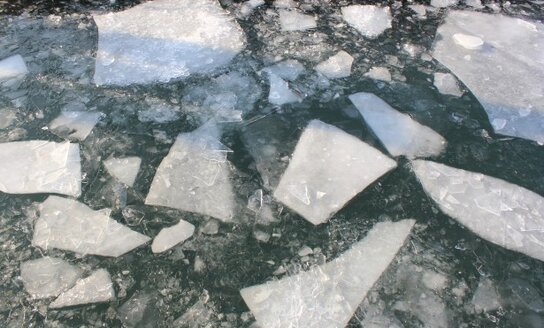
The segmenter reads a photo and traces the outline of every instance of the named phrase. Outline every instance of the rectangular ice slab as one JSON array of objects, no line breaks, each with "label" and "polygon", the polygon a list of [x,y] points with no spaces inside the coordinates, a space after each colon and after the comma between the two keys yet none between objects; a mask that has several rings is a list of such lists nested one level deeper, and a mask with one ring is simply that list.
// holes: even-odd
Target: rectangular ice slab
[{"label": "rectangular ice slab", "polygon": [[394,156],[406,155],[409,158],[434,156],[440,154],[446,145],[445,139],[433,130],[426,126],[420,124],[409,116],[394,109],[388,104],[380,98],[373,94],[361,92],[349,96],[349,98],[362,115],[365,121],[387,149],[390,154]]},{"label": "rectangular ice slab", "polygon": [[71,140],[85,140],[95,126],[104,114],[99,112],[69,111],[63,112],[49,124],[49,128],[57,135],[68,138]]},{"label": "rectangular ice slab", "polygon": [[245,44],[245,36],[238,23],[225,12],[216,0],[157,0],[141,4],[120,12],[94,16],[99,35],[94,81],[98,85],[112,84],[119,85],[140,84],[158,82],[166,82],[172,79],[186,77],[193,73],[204,73],[226,64],[238,53],[242,50]]},{"label": "rectangular ice slab", "polygon": [[316,225],[327,221],[333,214],[339,210],[353,197],[381,176],[396,166],[396,162],[379,151],[353,136],[331,125],[326,124],[318,120],[312,120],[303,132],[293,154],[289,165],[284,173],[274,194],[275,198],[298,213],[310,222]]},{"label": "rectangular ice slab", "polygon": [[32,141],[20,141],[0,144],[0,191],[7,193],[19,194],[40,193],[52,193],[63,194],[76,197],[81,194],[81,172],[79,144],[60,143],[38,140]]},{"label": "rectangular ice slab", "polygon": [[530,139],[544,144],[544,71],[544,23],[526,21],[516,18],[465,11],[450,11],[443,25],[439,27],[433,52],[433,56],[452,71],[476,96],[486,111],[496,133]]},{"label": "rectangular ice slab", "polygon": [[395,223],[389,222],[378,223],[370,230],[365,238],[337,258],[323,265],[314,267],[306,272],[264,284],[250,287],[241,290],[242,297],[254,315],[260,327],[265,328],[344,328],[350,320],[358,306],[364,299],[369,291],[389,265],[405,242],[415,222],[414,220],[404,220]]},{"label": "rectangular ice slab", "polygon": [[26,75],[28,72],[26,65],[21,55],[13,55],[13,56],[0,60],[0,81],[2,81],[22,76]]},{"label": "rectangular ice slab", "polygon": [[100,269],[93,272],[89,277],[79,280],[74,287],[63,293],[53,302],[48,306],[52,309],[61,308],[71,306],[103,302],[107,302],[115,298],[115,293],[113,289],[113,285],[109,273],[104,269]]},{"label": "rectangular ice slab", "polygon": [[533,192],[500,179],[451,167],[433,162],[418,160],[413,162],[413,169],[427,194],[438,204],[442,211],[453,218],[484,239],[498,245],[544,261],[544,198]]},{"label": "rectangular ice slab", "polygon": [[139,171],[141,163],[141,159],[138,157],[127,157],[123,158],[111,158],[104,161],[104,165],[109,174],[116,178],[116,179],[130,187],[132,187],[135,181]]},{"label": "rectangular ice slab", "polygon": [[370,38],[374,38],[383,33],[386,29],[391,28],[392,16],[389,7],[381,7],[373,5],[353,5],[341,8],[343,19],[365,37]]},{"label": "rectangular ice slab", "polygon": [[50,195],[40,206],[40,216],[35,225],[32,245],[45,249],[57,248],[83,254],[89,254],[114,257],[120,256],[131,250],[148,242],[150,238],[130,229],[110,218],[110,210],[103,210],[95,211],[85,205],[74,200]]},{"label": "rectangular ice slab", "polygon": [[49,257],[44,257],[38,259],[26,261],[22,263],[20,268],[22,280],[26,291],[35,299],[52,297],[57,296],[69,288],[71,288],[82,275],[82,270],[61,259]]}]

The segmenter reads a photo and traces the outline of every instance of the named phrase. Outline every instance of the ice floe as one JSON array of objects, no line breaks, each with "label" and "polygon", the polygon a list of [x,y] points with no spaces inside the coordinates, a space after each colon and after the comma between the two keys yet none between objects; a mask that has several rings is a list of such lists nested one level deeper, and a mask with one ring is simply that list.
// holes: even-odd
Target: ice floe
[{"label": "ice floe", "polygon": [[89,254],[113,257],[121,256],[127,252],[148,242],[150,238],[130,229],[110,218],[110,210],[103,210],[95,211],[85,205],[74,200],[50,195],[40,206],[40,215],[35,225],[32,245],[45,249],[56,248],[75,252],[81,254]]},{"label": "ice floe", "polygon": [[50,130],[59,136],[68,138],[71,140],[85,140],[99,120],[105,115],[99,112],[69,111],[64,111],[48,125]]},{"label": "ice floe", "polygon": [[152,245],[151,245],[153,253],[160,253],[165,251],[184,241],[192,236],[194,232],[195,228],[192,224],[181,219],[176,225],[162,229],[159,233],[154,239]]},{"label": "ice floe", "polygon": [[386,29],[391,28],[392,16],[389,7],[383,7],[372,5],[353,5],[341,8],[343,19],[365,37],[374,38],[383,33]]},{"label": "ice floe", "polygon": [[303,99],[290,89],[288,82],[287,82],[273,73],[269,73],[268,75],[270,86],[268,101],[272,104],[279,106],[290,103],[299,102]]},{"label": "ice floe", "polygon": [[299,61],[292,59],[288,59],[275,64],[262,70],[265,72],[273,74],[285,80],[292,81],[296,80],[305,70],[304,66]]},{"label": "ice floe", "polygon": [[15,194],[42,193],[52,193],[63,194],[78,197],[81,192],[81,173],[79,145],[67,142],[59,143],[39,140],[0,143],[0,186],[0,191]]},{"label": "ice floe", "polygon": [[20,268],[22,280],[26,291],[35,299],[45,298],[57,296],[69,288],[71,288],[82,275],[82,270],[59,258],[45,257],[38,259],[26,261],[22,263]]},{"label": "ice floe", "polygon": [[318,120],[312,120],[301,135],[290,162],[280,181],[278,186],[274,192],[274,197],[312,223],[316,225],[327,221],[333,214],[339,210],[353,197],[381,176],[396,166],[396,162],[364,142],[332,125],[326,124]]},{"label": "ice floe", "polygon": [[279,9],[279,20],[281,27],[282,31],[301,31],[314,28],[317,26],[316,20],[314,16],[308,15],[303,14],[295,10],[289,10]]},{"label": "ice floe", "polygon": [[395,223],[389,222],[377,223],[368,233],[366,237],[337,258],[323,265],[314,267],[308,271],[260,285],[244,288],[240,292],[244,300],[254,315],[260,327],[264,328],[303,327],[313,327],[342,328],[346,326],[357,308],[368,292],[393,260],[409,235],[415,220],[404,220]]},{"label": "ice floe", "polygon": [[366,122],[383,144],[391,155],[396,156],[403,155],[410,158],[421,157],[435,156],[441,153],[446,145],[445,139],[433,130],[428,127],[421,124],[414,120],[408,115],[400,112],[394,109],[382,99],[371,93],[360,92],[349,96],[349,98],[361,114]]},{"label": "ice floe", "polygon": [[462,95],[463,93],[459,87],[457,80],[452,74],[446,73],[436,72],[433,76],[433,83],[439,92],[446,95],[450,95],[458,97]]},{"label": "ice floe", "polygon": [[216,0],[158,0],[137,5],[124,11],[93,16],[97,26],[99,38],[96,59],[94,81],[97,85],[127,85],[136,83],[140,84],[158,82],[166,82],[172,79],[186,77],[193,73],[205,73],[230,62],[236,54],[242,50],[245,44],[245,35],[237,22],[224,11]]},{"label": "ice floe", "polygon": [[344,51],[339,51],[338,53],[324,61],[318,64],[315,68],[315,70],[321,73],[330,79],[342,78],[350,76],[352,64],[354,59],[351,55]]},{"label": "ice floe", "polygon": [[113,300],[115,297],[113,286],[109,273],[104,269],[100,269],[95,271],[89,276],[76,282],[75,286],[63,293],[53,302],[48,306],[52,309],[62,308],[64,307],[96,303],[107,302]]},{"label": "ice floe", "polygon": [[522,253],[540,260],[544,262],[544,198],[533,192],[503,180],[481,174],[454,168],[438,163],[420,160],[415,160],[413,164],[413,169],[427,194],[437,203],[442,211],[450,216],[484,239],[503,247]]},{"label": "ice floe", "polygon": [[134,157],[116,158],[111,158],[104,161],[104,166],[110,175],[111,175],[121,182],[125,184],[130,187],[132,187],[135,181],[139,171],[141,163],[141,158],[132,156]]},{"label": "ice floe", "polygon": [[391,74],[387,68],[385,67],[372,67],[369,71],[364,74],[364,76],[365,76],[372,79],[387,82],[391,82],[392,79]]},{"label": "ice floe", "polygon": [[24,60],[21,55],[14,55],[7,58],[0,60],[0,81],[3,81],[21,77],[27,74],[28,70]]},{"label": "ice floe", "polygon": [[444,24],[438,28],[436,41],[433,52],[433,56],[452,71],[475,95],[486,111],[496,133],[530,139],[544,144],[544,89],[542,85],[544,76],[544,24],[537,22],[525,21],[517,18],[466,11],[450,11],[446,17]]}]

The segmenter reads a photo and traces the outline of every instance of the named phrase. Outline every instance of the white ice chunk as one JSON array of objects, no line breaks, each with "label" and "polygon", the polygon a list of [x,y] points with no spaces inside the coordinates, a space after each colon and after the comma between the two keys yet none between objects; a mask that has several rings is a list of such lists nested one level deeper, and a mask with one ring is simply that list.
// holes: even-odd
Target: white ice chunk
[{"label": "white ice chunk", "polygon": [[446,166],[442,164],[420,160],[415,160],[413,164],[413,169],[427,194],[438,204],[442,211],[453,218],[484,239],[503,247],[522,253],[540,260],[544,261],[544,198],[533,192],[500,179]]},{"label": "white ice chunk", "polygon": [[157,0],[138,5],[124,11],[93,16],[97,26],[99,36],[94,81],[98,85],[112,84],[119,85],[127,85],[137,83],[167,82],[172,79],[186,77],[193,73],[204,73],[226,64],[244,48],[245,36],[238,23],[227,14],[216,0]]},{"label": "white ice chunk", "polygon": [[116,178],[116,179],[130,187],[132,187],[135,181],[140,168],[141,162],[141,158],[137,157],[127,157],[123,158],[111,158],[104,161],[104,165],[109,174]]},{"label": "white ice chunk", "polygon": [[350,199],[363,190],[381,176],[396,166],[396,162],[372,147],[355,137],[331,125],[326,124],[318,120],[312,120],[303,132],[294,151],[292,158],[274,193],[275,198],[298,213],[310,222],[316,225],[327,221],[332,215],[343,207]]},{"label": "white ice chunk", "polygon": [[479,313],[497,310],[501,305],[500,301],[500,297],[494,286],[493,282],[487,278],[483,278],[480,281],[472,299],[472,305],[475,311]]},{"label": "white ice chunk", "polygon": [[373,5],[353,5],[341,8],[342,15],[344,20],[364,36],[370,38],[374,38],[383,33],[386,29],[391,28],[392,16],[389,7],[381,7]]},{"label": "white ice chunk", "polygon": [[160,253],[165,251],[184,241],[192,236],[196,227],[190,223],[183,220],[180,220],[176,225],[162,229],[159,233],[154,239],[152,245],[151,245],[153,253]]},{"label": "white ice chunk", "polygon": [[23,76],[27,74],[28,70],[24,61],[21,55],[14,55],[7,58],[0,60],[0,81],[6,80]]},{"label": "white ice chunk", "polygon": [[110,218],[110,210],[103,210],[95,211],[85,205],[74,200],[50,195],[40,206],[40,216],[35,224],[32,245],[45,249],[57,248],[83,254],[90,254],[104,256],[117,257],[148,242],[150,238],[130,229]]},{"label": "white ice chunk", "polygon": [[455,5],[458,3],[458,0],[431,0],[430,5],[437,8],[443,8]]},{"label": "white ice chunk", "polygon": [[368,233],[366,237],[337,258],[323,265],[314,267],[305,272],[279,280],[271,281],[265,284],[244,288],[240,292],[244,300],[254,315],[260,327],[265,328],[282,328],[286,327],[299,328],[343,328],[347,325],[353,314],[368,292],[393,260],[408,236],[414,224],[414,220],[405,220],[394,223],[390,222],[382,222],[375,225]]},{"label": "white ice chunk", "polygon": [[301,97],[296,94],[289,88],[289,84],[287,82],[276,75],[271,73],[268,74],[270,85],[270,89],[268,99],[268,101],[272,104],[280,106],[285,104],[297,102],[301,101]]},{"label": "white ice chunk", "polygon": [[428,127],[421,124],[414,120],[408,115],[400,112],[394,109],[388,104],[380,98],[373,94],[361,92],[349,96],[349,98],[361,114],[366,122],[387,149],[390,154],[396,157],[397,156],[403,155],[409,158],[435,156],[441,153],[446,146],[446,142],[444,138],[433,130]]},{"label": "white ice chunk", "polygon": [[330,79],[341,78],[350,76],[352,64],[354,59],[351,55],[344,51],[339,51],[337,54],[318,64],[315,68],[315,70],[321,73]]},{"label": "white ice chunk", "polygon": [[316,19],[314,16],[308,15],[303,14],[295,10],[284,10],[282,9],[278,11],[279,13],[279,20],[281,27],[282,31],[301,31],[318,27],[317,26]]},{"label": "white ice chunk", "polygon": [[415,5],[410,5],[408,6],[411,10],[415,12],[419,18],[425,18],[427,9],[428,8],[424,5],[418,4],[413,4]]},{"label": "white ice chunk", "polygon": [[164,206],[211,216],[227,222],[232,219],[235,209],[234,193],[230,179],[230,166],[226,156],[231,150],[219,142],[218,136],[210,135],[204,126],[192,132],[180,134],[171,148],[168,154],[161,163],[154,178],[146,199],[146,204]]},{"label": "white ice chunk", "polygon": [[32,141],[22,141],[6,143],[0,143],[0,191],[15,194],[42,193],[57,193],[77,197],[81,192],[81,171],[79,145],[67,142],[59,143],[37,140]]},{"label": "white ice chunk", "polygon": [[288,59],[289,60],[282,61],[262,70],[264,71],[270,74],[270,73],[275,75],[281,78],[289,81],[293,81],[297,79],[299,75],[303,73],[305,69],[301,63],[296,60]]},{"label": "white ice chunk", "polygon": [[368,77],[375,80],[378,80],[386,82],[391,82],[392,79],[391,74],[387,68],[385,67],[372,67],[369,71],[364,74],[364,76]]},{"label": "white ice chunk", "polygon": [[469,11],[450,11],[446,17],[445,24],[439,27],[433,52],[433,56],[452,71],[474,94],[486,111],[496,133],[530,139],[544,144],[544,71],[544,24],[534,21],[526,21],[516,18],[493,14],[493,15]]},{"label": "white ice chunk", "polygon": [[105,115],[100,112],[69,111],[63,111],[60,115],[51,122],[48,127],[56,133],[62,136],[65,136],[71,140],[85,140],[99,120]]},{"label": "white ice chunk", "polygon": [[95,271],[89,276],[78,281],[74,287],[63,293],[53,302],[48,306],[52,309],[62,308],[64,307],[96,303],[107,302],[113,300],[115,297],[115,293],[113,289],[113,285],[109,273],[104,269],[100,269]]},{"label": "white ice chunk", "polygon": [[45,257],[37,259],[26,261],[22,263],[20,268],[21,272],[21,277],[26,291],[35,299],[45,298],[57,296],[64,291],[73,286],[82,274],[82,270],[61,259],[49,257]]},{"label": "white ice chunk", "polygon": [[447,95],[450,95],[454,96],[459,97],[464,93],[460,89],[456,78],[451,74],[447,73],[435,72],[433,78],[433,83],[440,93]]}]

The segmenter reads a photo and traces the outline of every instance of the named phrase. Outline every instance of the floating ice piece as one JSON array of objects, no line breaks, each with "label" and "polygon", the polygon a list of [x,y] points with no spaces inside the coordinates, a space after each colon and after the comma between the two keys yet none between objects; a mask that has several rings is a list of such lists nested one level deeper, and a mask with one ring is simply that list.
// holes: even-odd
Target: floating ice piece
[{"label": "floating ice piece", "polygon": [[158,0],[141,4],[121,12],[93,16],[97,26],[99,35],[94,81],[98,85],[127,85],[137,83],[167,82],[172,79],[186,77],[193,73],[204,73],[226,64],[243,49],[245,42],[244,33],[236,21],[229,17],[216,0]]},{"label": "floating ice piece", "polygon": [[433,130],[426,126],[422,125],[413,119],[408,115],[401,113],[394,109],[388,104],[380,98],[373,94],[361,92],[349,96],[349,98],[362,115],[365,121],[370,127],[386,148],[391,155],[396,156],[404,155],[409,158],[435,156],[441,153],[446,145],[445,139]]},{"label": "floating ice piece", "polygon": [[433,78],[433,83],[440,93],[447,95],[450,95],[454,96],[459,97],[464,93],[460,89],[456,79],[452,74],[447,73],[435,72]]},{"label": "floating ice piece", "polygon": [[192,224],[183,220],[180,220],[179,223],[173,226],[162,229],[159,233],[154,239],[152,245],[151,245],[153,253],[160,253],[165,251],[184,241],[192,236],[194,232],[195,228]]},{"label": "floating ice piece", "polygon": [[305,69],[301,63],[296,60],[288,59],[289,60],[282,61],[262,70],[264,71],[270,74],[270,73],[275,75],[281,78],[289,81],[293,81],[297,79],[299,75],[303,73]]},{"label": "floating ice piece", "polygon": [[391,74],[387,68],[385,67],[373,67],[363,75],[372,79],[377,80],[388,82],[391,82],[392,79]]},{"label": "floating ice piece", "polygon": [[465,11],[450,11],[446,17],[445,24],[439,27],[433,52],[433,56],[452,71],[474,94],[483,106],[496,133],[530,139],[544,144],[544,88],[542,83],[544,76],[544,23],[526,21],[516,18]]},{"label": "floating ice piece", "polygon": [[411,10],[415,12],[419,18],[425,18],[427,9],[428,8],[424,5],[418,4],[413,4],[415,5],[410,5],[408,6]]},{"label": "floating ice piece", "polygon": [[61,259],[48,257],[26,261],[21,264],[21,277],[26,291],[35,299],[47,298],[57,296],[64,291],[73,286],[82,274],[82,270]]},{"label": "floating ice piece", "polygon": [[218,141],[218,137],[210,134],[205,130],[206,125],[192,132],[180,134],[168,154],[161,163],[154,178],[146,199],[146,204],[164,206],[211,216],[227,222],[233,218],[235,208],[234,195],[230,178],[230,170],[226,155],[232,151]]},{"label": "floating ice piece", "polygon": [[49,124],[49,129],[61,136],[69,138],[71,140],[85,140],[99,120],[105,115],[100,112],[69,111],[64,111]]},{"label": "floating ice piece", "polygon": [[127,252],[148,242],[150,238],[126,227],[110,218],[110,210],[103,210],[95,211],[85,205],[74,200],[50,195],[40,206],[40,216],[35,224],[32,245],[45,249],[55,248],[86,254],[115,257],[121,256]]},{"label": "floating ice piece", "polygon": [[292,156],[291,160],[274,193],[274,197],[298,213],[310,222],[316,225],[327,221],[332,215],[343,207],[350,199],[388,171],[396,167],[396,162],[372,147],[353,136],[331,125],[326,124],[318,120],[312,120],[303,132]]},{"label": "floating ice piece", "polygon": [[458,0],[431,0],[430,5],[437,8],[443,8],[455,5],[458,3]]},{"label": "floating ice piece", "polygon": [[428,161],[416,160],[413,164],[413,169],[427,194],[438,204],[442,211],[455,219],[482,238],[505,248],[519,252],[535,258],[544,261],[544,198],[535,193],[523,188],[499,179],[467,171]]},{"label": "floating ice piece", "polygon": [[479,313],[484,312],[493,311],[499,308],[501,305],[499,296],[492,281],[484,277],[479,283],[477,288],[473,296],[472,301],[472,305],[475,311]]},{"label": "floating ice piece", "polygon": [[260,327],[265,328],[281,328],[286,327],[303,328],[342,328],[346,326],[357,308],[373,285],[387,268],[405,242],[415,222],[414,220],[404,220],[395,223],[389,222],[378,223],[370,230],[365,238],[337,258],[323,265],[314,267],[308,271],[279,280],[271,281],[265,284],[244,288],[240,292],[244,300],[254,315]]},{"label": "floating ice piece", "polygon": [[339,51],[337,54],[318,64],[315,68],[315,70],[321,73],[330,79],[341,78],[350,76],[352,64],[354,59],[351,55],[344,51]]},{"label": "floating ice piece", "polygon": [[275,74],[270,73],[268,74],[270,85],[270,90],[268,98],[268,101],[272,104],[280,106],[285,104],[297,102],[301,101],[301,97],[296,94],[289,88],[289,84]]},{"label": "floating ice piece", "polygon": [[113,289],[113,285],[109,273],[104,269],[95,270],[89,277],[79,280],[74,287],[61,294],[55,301],[51,303],[49,307],[53,309],[86,304],[106,302],[113,300],[115,297],[115,293]]},{"label": "floating ice piece", "polygon": [[14,78],[20,77],[25,75],[29,72],[21,55],[14,55],[7,58],[0,60],[0,81],[8,80]]},{"label": "floating ice piece", "polygon": [[391,22],[392,22],[392,18],[389,7],[382,7],[371,5],[353,5],[341,8],[342,15],[345,21],[363,35],[368,38],[374,38],[380,35],[387,29],[392,27]]},{"label": "floating ice piece", "polygon": [[32,141],[22,141],[6,143],[0,143],[0,191],[15,194],[42,193],[57,193],[77,197],[81,192],[81,173],[79,145],[66,142],[60,143],[38,140]]},{"label": "floating ice piece", "polygon": [[104,165],[109,174],[116,178],[116,179],[130,187],[132,187],[135,181],[140,168],[141,162],[141,158],[137,157],[127,157],[123,158],[111,158],[104,161]]},{"label": "floating ice piece", "polygon": [[284,31],[301,31],[309,29],[316,28],[317,26],[316,20],[314,16],[304,14],[300,13],[295,10],[282,10],[277,11],[279,12],[279,21],[283,32]]}]

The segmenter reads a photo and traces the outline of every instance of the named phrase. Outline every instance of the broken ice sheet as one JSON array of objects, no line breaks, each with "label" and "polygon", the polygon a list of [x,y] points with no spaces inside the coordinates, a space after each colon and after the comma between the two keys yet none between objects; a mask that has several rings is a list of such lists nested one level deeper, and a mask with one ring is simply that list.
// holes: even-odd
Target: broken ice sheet
[{"label": "broken ice sheet", "polygon": [[278,10],[279,14],[279,21],[283,32],[284,31],[301,31],[309,29],[316,28],[317,26],[315,17],[310,15],[306,15],[296,11],[297,10],[286,10],[282,9]]},{"label": "broken ice sheet", "polygon": [[236,54],[242,50],[245,44],[245,36],[238,23],[225,12],[217,0],[158,0],[141,4],[120,12],[92,16],[97,25],[99,38],[95,68],[94,82],[98,85],[127,85],[137,83],[141,84],[157,82],[167,82],[172,79],[186,77],[193,73],[205,73],[230,62]]},{"label": "broken ice sheet", "polygon": [[68,111],[64,111],[47,126],[54,133],[62,137],[65,137],[71,140],[78,140],[82,141],[86,139],[94,127],[105,114],[98,112]]},{"label": "broken ice sheet", "polygon": [[103,210],[95,211],[85,205],[74,200],[50,195],[40,206],[40,215],[35,225],[32,245],[45,249],[56,248],[75,252],[83,255],[88,254],[115,257],[121,256],[127,252],[148,242],[150,238],[130,229],[110,218],[110,210]]},{"label": "broken ice sheet", "polygon": [[95,271],[89,276],[76,282],[75,286],[63,293],[53,302],[48,306],[52,309],[56,309],[71,306],[112,301],[115,297],[115,293],[113,289],[113,285],[109,273],[104,269],[100,269]]},{"label": "broken ice sheet", "polygon": [[349,96],[349,98],[362,115],[365,121],[370,127],[391,155],[396,156],[404,155],[410,158],[421,157],[435,156],[441,153],[446,145],[445,139],[433,130],[426,126],[422,125],[407,115],[397,111],[380,98],[373,94],[361,92]]},{"label": "broken ice sheet", "polygon": [[134,157],[116,158],[111,158],[104,161],[104,165],[109,174],[116,178],[116,179],[130,187],[132,187],[135,181],[139,171],[141,163],[141,158],[133,156]]},{"label": "broken ice sheet", "polygon": [[387,268],[405,242],[415,222],[414,220],[404,220],[395,223],[389,222],[377,223],[368,233],[366,237],[337,258],[323,265],[314,267],[305,272],[261,285],[244,288],[240,292],[244,300],[254,315],[260,327],[265,328],[279,328],[288,327],[297,328],[308,327],[321,328],[342,328],[346,326],[357,308],[373,285]]},{"label": "broken ice sheet", "polygon": [[22,263],[20,268],[22,280],[26,291],[35,299],[57,296],[62,292],[73,286],[82,274],[82,270],[59,258],[44,257],[38,259],[26,261]]},{"label": "broken ice sheet", "polygon": [[316,225],[327,221],[332,215],[343,207],[350,199],[363,190],[381,176],[396,166],[396,162],[379,151],[353,136],[333,126],[313,119],[302,133],[291,160],[274,193],[275,198],[302,216],[310,222]]},{"label": "broken ice sheet", "polygon": [[343,19],[365,37],[370,38],[374,38],[380,35],[387,29],[392,27],[391,22],[392,22],[392,18],[389,7],[381,7],[373,5],[353,5],[341,8]]},{"label": "broken ice sheet", "polygon": [[426,192],[439,206],[441,210],[484,239],[498,245],[544,261],[544,198],[533,192],[503,180],[481,174],[454,168],[439,163],[417,160],[412,163],[414,171]]},{"label": "broken ice sheet", "polygon": [[318,64],[315,68],[315,70],[321,73],[330,79],[349,77],[351,73],[351,69],[353,61],[353,57],[345,51],[339,51],[338,53],[324,61]]},{"label": "broken ice sheet", "polygon": [[544,143],[544,67],[544,25],[538,22],[526,21],[516,18],[469,11],[449,11],[444,24],[438,28],[436,41],[432,55],[455,74],[474,94],[486,111],[496,133],[524,138]]},{"label": "broken ice sheet", "polygon": [[3,81],[21,77],[27,74],[28,70],[24,61],[21,55],[14,55],[7,58],[0,60],[0,81]]},{"label": "broken ice sheet", "polygon": [[194,232],[195,228],[192,224],[181,219],[176,225],[162,229],[159,233],[154,239],[152,245],[151,245],[153,253],[160,253],[165,251],[184,241],[192,236]]},{"label": "broken ice sheet", "polygon": [[57,193],[77,197],[81,192],[81,171],[79,145],[66,142],[60,143],[38,140],[0,143],[0,191],[15,194],[44,193]]}]

